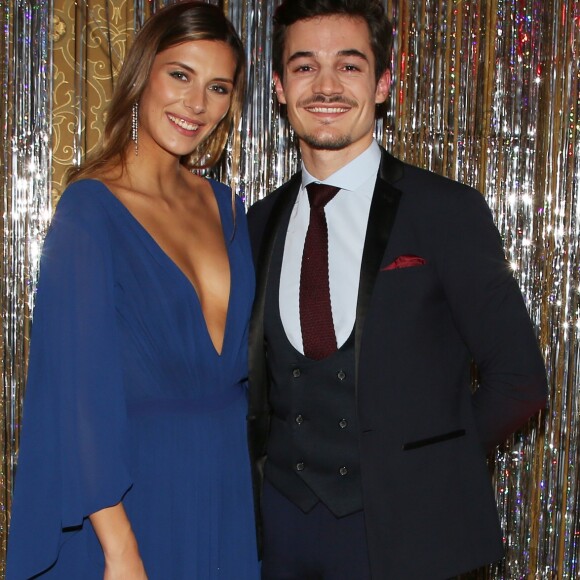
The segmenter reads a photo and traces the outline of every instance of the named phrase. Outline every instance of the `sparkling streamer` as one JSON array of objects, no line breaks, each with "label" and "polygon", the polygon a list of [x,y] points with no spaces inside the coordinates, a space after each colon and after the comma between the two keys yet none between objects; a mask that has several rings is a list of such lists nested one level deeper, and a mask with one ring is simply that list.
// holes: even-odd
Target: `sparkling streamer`
[{"label": "sparkling streamer", "polygon": [[[580,247],[580,0],[383,0],[395,27],[392,91],[387,113],[377,124],[376,137],[398,157],[476,187],[485,195],[504,240],[506,251],[536,327],[550,376],[550,408],[498,449],[491,463],[506,547],[506,560],[470,575],[479,578],[577,578],[580,574],[580,484],[578,475],[580,424]],[[49,36],[52,1],[32,3],[0,1],[0,24],[5,32],[0,50],[0,77],[3,87],[0,114],[3,131],[0,166],[4,211],[2,269],[4,401],[0,511],[0,530],[5,538],[25,367],[28,325],[38,252],[49,214],[50,134],[51,111],[60,103],[51,103]],[[272,92],[272,15],[280,0],[210,0],[223,8],[244,38],[248,63],[248,98],[241,121],[228,144],[224,162],[213,173],[232,185],[249,206],[287,179],[298,167],[300,158],[292,135]],[[125,39],[165,2],[161,0],[112,0],[105,13],[98,1],[79,0],[73,10],[73,71],[67,79],[73,89],[75,139],[70,158],[53,159],[52,171],[62,173],[62,166],[83,158],[100,135],[103,108],[89,104],[91,94],[117,73]],[[98,38],[107,40],[99,76],[87,56]],[[67,2],[57,0],[55,5],[64,11]]]},{"label": "sparkling streamer", "polygon": [[0,298],[2,302],[2,386],[3,412],[1,416],[0,445],[2,451],[0,481],[0,536],[0,574],[3,578],[4,559],[13,477],[15,467],[21,409],[21,398],[25,380],[30,320],[40,249],[51,212],[49,181],[51,161],[51,123],[50,119],[51,97],[51,49],[50,29],[52,2],[48,0],[31,3],[17,0],[0,6],[0,23],[4,33],[0,54],[0,77],[2,85],[2,100],[0,104],[0,116],[2,127],[2,146],[0,150],[2,200],[2,277],[0,283]]}]

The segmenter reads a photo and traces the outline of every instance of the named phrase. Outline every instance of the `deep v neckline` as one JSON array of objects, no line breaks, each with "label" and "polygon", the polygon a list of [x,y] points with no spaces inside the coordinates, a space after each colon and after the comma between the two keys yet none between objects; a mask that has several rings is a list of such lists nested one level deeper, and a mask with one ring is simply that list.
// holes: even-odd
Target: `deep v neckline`
[{"label": "deep v neckline", "polygon": [[194,298],[202,319],[205,335],[215,354],[221,358],[225,351],[228,332],[233,292],[233,278],[232,263],[230,253],[230,246],[227,242],[224,220],[225,216],[219,199],[211,183],[209,184],[217,204],[221,229],[227,256],[230,282],[228,295],[226,317],[223,332],[221,350],[218,350],[212,339],[197,289],[191,280],[178,264],[167,252],[147,229],[135,216],[123,202],[101,181],[95,180],[100,183],[108,195],[123,212],[141,235],[168,266],[182,281],[188,287]]}]

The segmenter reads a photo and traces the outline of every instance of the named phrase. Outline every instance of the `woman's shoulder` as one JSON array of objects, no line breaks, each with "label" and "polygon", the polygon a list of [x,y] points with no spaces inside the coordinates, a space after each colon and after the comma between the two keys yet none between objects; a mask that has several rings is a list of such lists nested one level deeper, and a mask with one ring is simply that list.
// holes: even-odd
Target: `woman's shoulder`
[{"label": "woman's shoulder", "polygon": [[65,189],[57,202],[50,229],[57,227],[68,227],[94,233],[103,232],[109,222],[111,207],[112,194],[103,182],[95,179],[80,179],[69,184]]},{"label": "woman's shoulder", "polygon": [[206,177],[202,179],[204,179],[211,187],[215,195],[223,198],[225,196],[231,196],[231,188],[226,184],[211,177]]},{"label": "woman's shoulder", "polygon": [[231,187],[223,183],[212,178],[207,178],[208,183],[209,182],[223,214],[226,208],[230,208],[230,212],[233,204],[235,207],[235,214],[237,217],[240,213],[245,219],[246,210],[244,201],[242,197],[236,193],[232,193]]},{"label": "woman's shoulder", "polygon": [[213,190],[219,206],[223,229],[227,237],[232,241],[235,239],[243,239],[247,238],[247,220],[245,204],[241,196],[232,194],[232,189],[227,185],[213,179],[208,179]]},{"label": "woman's shoulder", "polygon": [[67,186],[58,200],[56,207],[56,211],[62,213],[74,211],[91,215],[98,213],[98,208],[104,208],[112,195],[111,191],[107,187],[102,181],[96,179],[85,178],[72,182]]},{"label": "woman's shoulder", "polygon": [[[231,187],[224,183],[216,180],[212,178],[207,178],[216,196],[221,201],[227,201],[231,206],[232,195],[232,191]],[[236,193],[234,194],[235,200],[237,206],[243,207],[243,201],[240,195]]]}]

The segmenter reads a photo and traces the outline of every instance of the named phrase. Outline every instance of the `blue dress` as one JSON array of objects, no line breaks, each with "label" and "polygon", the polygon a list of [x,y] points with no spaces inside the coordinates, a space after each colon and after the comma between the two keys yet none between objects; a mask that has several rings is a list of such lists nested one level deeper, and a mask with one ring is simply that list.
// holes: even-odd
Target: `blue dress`
[{"label": "blue dress", "polygon": [[231,271],[231,289],[222,354],[217,352],[210,338],[197,295],[190,281],[125,207],[99,180],[82,180],[69,186],[60,200],[44,245],[35,310],[21,444],[8,548],[7,580],[20,580],[39,574],[41,578],[102,580],[105,560],[87,515],[123,501],[134,531],[149,580],[251,580],[259,578],[246,433],[247,379],[247,332],[254,290],[254,275],[243,204],[237,199],[234,226],[230,188],[211,180],[219,208]]}]

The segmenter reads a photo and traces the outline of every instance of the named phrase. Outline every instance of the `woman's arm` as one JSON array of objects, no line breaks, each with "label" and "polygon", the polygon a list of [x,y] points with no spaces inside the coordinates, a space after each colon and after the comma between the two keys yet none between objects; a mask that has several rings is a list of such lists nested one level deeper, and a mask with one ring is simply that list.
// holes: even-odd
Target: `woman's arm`
[{"label": "woman's arm", "polygon": [[104,553],[105,559],[105,565],[104,580],[147,580],[147,576],[140,556],[136,539],[122,503],[103,509],[90,515],[89,517]]}]

